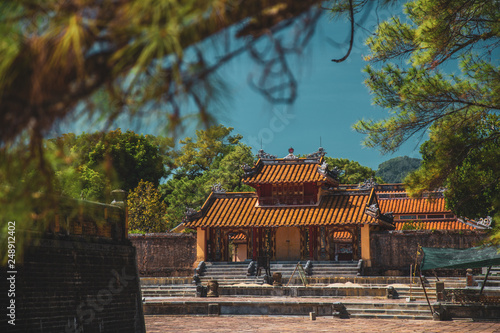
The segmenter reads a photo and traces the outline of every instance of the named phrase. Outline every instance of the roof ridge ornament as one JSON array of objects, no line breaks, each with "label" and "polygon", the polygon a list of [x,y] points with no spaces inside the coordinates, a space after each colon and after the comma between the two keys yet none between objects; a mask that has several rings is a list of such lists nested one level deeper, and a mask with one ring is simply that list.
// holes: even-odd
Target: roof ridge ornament
[{"label": "roof ridge ornament", "polygon": [[262,160],[273,160],[277,158],[277,156],[272,155],[268,153],[264,152],[265,151],[261,148],[256,156]]},{"label": "roof ridge ornament", "polygon": [[201,211],[198,211],[190,207],[186,207],[185,215],[182,221],[183,222],[191,221],[197,218],[201,217],[202,213]]},{"label": "roof ridge ornament", "polygon": [[329,170],[328,167],[329,165],[324,160],[321,165],[318,166],[317,171],[323,176],[327,177],[327,176],[332,178],[336,180],[338,180],[339,176],[342,171],[336,167],[333,168],[335,169]]},{"label": "roof ridge ornament", "polygon": [[242,164],[244,165],[241,165],[242,170],[244,171],[243,178],[250,177],[256,174],[258,170],[258,168],[254,166],[255,167],[250,166],[246,163]]},{"label": "roof ridge ornament", "polygon": [[374,203],[370,205],[365,209],[365,213],[370,216],[376,218],[378,218],[380,215],[380,210],[377,203]]},{"label": "roof ridge ornament", "polygon": [[225,194],[226,192],[226,190],[222,187],[221,183],[216,183],[211,186],[211,191],[216,194]]},{"label": "roof ridge ornament", "polygon": [[328,162],[327,164],[324,160],[323,163],[319,166],[318,167],[318,172],[323,175],[326,175],[326,173],[328,169]]},{"label": "roof ridge ornament", "polygon": [[315,152],[307,155],[306,158],[309,159],[318,159],[322,157],[327,153],[322,146],[317,149],[319,150]]},{"label": "roof ridge ornament", "polygon": [[293,154],[294,150],[291,146],[288,150],[289,154],[282,159],[287,160],[294,160],[299,159],[298,157]]},{"label": "roof ridge ornament", "polygon": [[373,178],[372,176],[370,179],[365,179],[365,181],[364,182],[359,184],[358,187],[358,189],[364,189],[364,190],[373,188],[377,186],[378,185]]},{"label": "roof ridge ornament", "polygon": [[492,220],[491,216],[487,216],[486,218],[480,218],[479,220],[475,220],[469,219],[465,217],[459,217],[458,220],[460,222],[473,227],[477,229],[492,229],[491,224]]}]

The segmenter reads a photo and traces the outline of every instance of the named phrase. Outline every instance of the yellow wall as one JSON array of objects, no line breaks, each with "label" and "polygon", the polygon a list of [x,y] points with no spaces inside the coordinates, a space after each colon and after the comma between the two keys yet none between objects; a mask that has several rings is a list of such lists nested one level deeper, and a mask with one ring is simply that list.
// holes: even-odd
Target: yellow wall
[{"label": "yellow wall", "polygon": [[206,231],[201,228],[197,228],[197,259],[195,263],[197,266],[198,262],[206,260],[206,256],[205,252],[206,248],[206,239],[205,232]]},{"label": "yellow wall", "polygon": [[364,224],[361,228],[361,260],[362,258],[366,267],[371,267],[371,262],[370,241],[370,227],[368,224]]},{"label": "yellow wall", "polygon": [[300,229],[297,227],[279,227],[276,232],[276,260],[300,260]]},{"label": "yellow wall", "polygon": [[234,257],[234,261],[241,262],[241,261],[245,261],[247,258],[247,244],[241,243],[242,244],[237,244],[237,249],[236,254]]}]

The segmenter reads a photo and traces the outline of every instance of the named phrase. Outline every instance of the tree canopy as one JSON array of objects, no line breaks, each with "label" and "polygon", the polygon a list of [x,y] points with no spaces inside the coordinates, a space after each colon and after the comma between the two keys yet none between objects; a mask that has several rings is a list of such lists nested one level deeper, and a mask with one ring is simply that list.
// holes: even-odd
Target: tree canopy
[{"label": "tree canopy", "polygon": [[58,150],[60,155],[66,157],[67,164],[57,167],[55,181],[59,193],[71,197],[96,201],[105,202],[111,190],[120,189],[127,191],[136,188],[141,180],[151,182],[154,186],[158,186],[161,179],[169,175],[173,163],[169,154],[173,146],[173,140],[169,138],[156,137],[151,135],[139,135],[129,130],[124,133],[119,129],[105,133],[98,132],[92,133],[84,133],[80,135],[69,133],[55,139],[48,140],[48,149]]},{"label": "tree canopy", "polygon": [[410,178],[410,189],[415,193],[441,186],[448,187],[447,198],[448,206],[459,214],[466,214],[471,218],[497,213],[500,202],[500,193],[498,189],[500,156],[498,152],[500,96],[500,69],[498,61],[498,46],[500,42],[500,6],[498,1],[460,0],[416,0],[405,3],[406,18],[395,17],[379,24],[374,36],[367,41],[371,53],[366,58],[371,64],[366,67],[366,83],[373,95],[373,103],[389,110],[391,116],[378,121],[362,120],[355,125],[355,129],[368,135],[364,143],[370,147],[378,147],[384,152],[393,152],[412,136],[429,134],[429,140],[420,148],[423,155],[422,168]]},{"label": "tree canopy", "polygon": [[[242,5],[237,0],[202,0],[182,1],[160,0],[89,1],[71,0],[20,0],[0,2],[0,110],[0,145],[14,142],[24,132],[33,146],[40,146],[44,136],[57,120],[65,118],[79,106],[84,114],[95,113],[111,123],[121,114],[129,114],[136,117],[158,114],[171,126],[177,126],[187,115],[181,113],[182,100],[188,99],[195,106],[200,120],[206,124],[210,122],[212,101],[217,100],[219,82],[215,75],[216,69],[229,59],[251,48],[254,42],[263,36],[270,36],[296,22],[292,20],[320,2],[316,0],[292,1],[253,0]],[[307,41],[318,15],[317,11],[304,17],[294,45],[288,48],[275,41],[272,50],[280,55],[272,58],[274,65],[280,64],[284,53],[301,48]],[[216,36],[220,37],[223,54],[214,61],[203,51],[203,43]],[[264,71],[261,84],[273,75]],[[272,65],[263,60],[264,67]],[[230,43],[234,39],[240,43]]]},{"label": "tree canopy", "polygon": [[385,183],[403,183],[404,179],[409,173],[414,171],[418,169],[421,164],[421,160],[416,158],[411,158],[407,156],[400,156],[388,160],[380,164],[376,172],[376,176],[381,178]]},{"label": "tree canopy", "polygon": [[156,186],[150,182],[141,180],[136,188],[130,191],[127,200],[129,233],[144,233],[163,232],[167,231],[167,223],[165,215],[166,207]]},{"label": "tree canopy", "polygon": [[[376,173],[375,170],[365,166],[362,166],[358,161],[352,161],[348,159],[339,158],[325,157],[325,162],[328,163],[329,167],[333,168],[337,167],[341,172],[339,178],[339,182],[342,184],[358,184],[368,179],[375,178]],[[380,183],[383,181],[379,178],[375,180]]]},{"label": "tree canopy", "polygon": [[247,164],[251,165],[255,160],[249,147],[240,143],[241,135],[231,135],[232,129],[221,125],[210,127],[209,129],[196,131],[196,138],[186,138],[180,141],[181,147],[174,152],[174,163],[176,168],[171,177],[165,184],[159,185],[167,207],[167,218],[170,229],[181,223],[187,208],[199,209],[210,194],[213,185],[219,184],[227,191],[254,191],[254,189],[242,183],[241,178],[243,174],[242,165]]}]

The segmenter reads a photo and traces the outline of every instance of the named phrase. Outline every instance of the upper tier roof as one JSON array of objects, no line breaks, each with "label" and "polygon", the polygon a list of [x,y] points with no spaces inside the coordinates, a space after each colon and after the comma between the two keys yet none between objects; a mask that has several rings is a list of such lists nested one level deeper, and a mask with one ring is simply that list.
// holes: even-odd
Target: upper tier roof
[{"label": "upper tier roof", "polygon": [[252,167],[244,167],[243,183],[250,185],[270,184],[303,183],[311,182],[315,183],[319,182],[334,185],[338,184],[336,171],[328,170],[328,166],[324,161],[323,157],[317,158],[276,159],[268,160],[261,159]]}]

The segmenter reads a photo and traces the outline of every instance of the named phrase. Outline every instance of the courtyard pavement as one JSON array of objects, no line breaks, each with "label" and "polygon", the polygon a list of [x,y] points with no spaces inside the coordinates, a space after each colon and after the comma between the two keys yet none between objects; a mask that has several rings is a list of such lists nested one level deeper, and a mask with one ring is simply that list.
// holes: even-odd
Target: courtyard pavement
[{"label": "courtyard pavement", "polygon": [[[364,319],[360,318],[342,319],[324,316],[319,316],[313,321],[307,316],[220,316],[216,317],[200,316],[177,316],[145,315],[147,333],[180,332],[190,332],[194,333],[207,332],[220,332],[224,333],[243,332],[267,332],[271,333],[288,332],[368,332],[372,333],[387,332],[492,332],[500,332],[500,319],[496,321],[473,321],[469,319],[460,319],[448,321],[390,319]],[[245,301],[249,302],[256,301],[285,302],[323,302],[327,301],[340,302],[358,302],[405,303],[403,299],[391,300],[380,298],[365,298],[361,297],[351,298],[326,298],[322,297],[314,298],[299,298],[277,297],[272,298],[232,297],[208,298],[172,297],[174,298],[156,298],[157,301],[204,301],[208,302],[221,301]]]},{"label": "courtyard pavement", "polygon": [[339,319],[331,317],[319,317],[313,322],[309,317],[281,316],[222,316],[218,317],[196,316],[145,316],[147,333],[180,332],[220,332],[224,333],[243,332],[267,332],[271,333],[288,332],[368,332],[372,333],[387,332],[465,332],[500,332],[500,322],[476,322],[469,320],[440,321],[422,320],[406,320],[366,319]]}]

